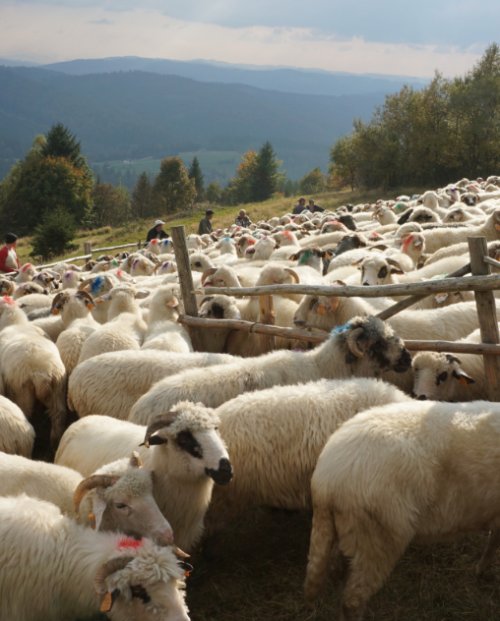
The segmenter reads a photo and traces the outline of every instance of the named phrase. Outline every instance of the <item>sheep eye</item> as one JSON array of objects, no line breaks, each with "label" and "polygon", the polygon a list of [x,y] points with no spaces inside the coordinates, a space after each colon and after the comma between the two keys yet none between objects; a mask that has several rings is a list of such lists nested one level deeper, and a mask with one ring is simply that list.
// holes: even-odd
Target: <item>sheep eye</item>
[{"label": "sheep eye", "polygon": [[202,452],[201,447],[190,431],[182,431],[177,434],[176,438],[176,442],[179,448],[185,451],[191,455],[196,458],[202,458]]},{"label": "sheep eye", "polygon": [[388,271],[386,266],[384,266],[379,270],[378,275],[378,277],[380,278],[384,278],[388,275],[387,274]]},{"label": "sheep eye", "polygon": [[121,503],[117,502],[119,503],[115,503],[115,507],[118,509],[124,509],[128,508],[128,505],[124,504],[126,503]]},{"label": "sheep eye", "polygon": [[448,374],[445,370],[444,372],[440,373],[437,378],[436,383],[438,385],[446,380],[448,376]]}]

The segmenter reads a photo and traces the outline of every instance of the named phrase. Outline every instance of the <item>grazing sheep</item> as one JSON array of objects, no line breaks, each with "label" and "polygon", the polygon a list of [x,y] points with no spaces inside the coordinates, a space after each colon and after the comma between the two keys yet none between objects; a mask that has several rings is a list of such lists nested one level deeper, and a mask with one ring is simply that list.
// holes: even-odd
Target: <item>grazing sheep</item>
[{"label": "grazing sheep", "polygon": [[0,395],[0,451],[11,454],[27,457],[31,457],[35,436],[35,431],[18,405],[5,397]]},{"label": "grazing sheep", "polygon": [[233,474],[227,451],[217,429],[219,418],[200,404],[180,402],[166,414],[156,419],[148,428],[104,416],[92,416],[81,419],[69,427],[62,439],[55,458],[56,463],[72,467],[87,476],[102,465],[138,450],[145,467],[153,472],[154,496],[161,511],[173,527],[176,542],[181,548],[190,550],[202,535],[204,517],[210,501],[214,481],[219,484],[228,484]]},{"label": "grazing sheep", "polygon": [[99,530],[119,531],[131,536],[145,536],[153,538],[159,545],[173,544],[173,530],[161,513],[153,497],[153,488],[151,472],[141,467],[137,454],[133,454],[131,458],[120,459],[103,467],[85,479],[77,471],[58,465],[0,453],[0,496],[17,495],[21,492],[56,505],[65,514],[77,519],[81,523]]},{"label": "grazing sheep", "polygon": [[68,384],[68,404],[70,409],[82,417],[97,413],[127,420],[131,408],[136,401],[151,388],[153,384],[163,378],[177,373],[185,369],[234,362],[235,358],[229,355],[200,352],[181,354],[151,350],[131,351],[107,352],[89,359],[77,366],[70,376]]},{"label": "grazing sheep", "polygon": [[241,395],[219,406],[215,412],[220,418],[219,431],[227,446],[236,475],[230,486],[215,488],[207,517],[207,527],[220,529],[236,515],[253,506],[269,506],[287,509],[311,509],[310,480],[320,452],[331,434],[345,421],[366,408],[387,403],[412,401],[409,397],[389,383],[370,378],[357,378],[340,380],[323,380],[290,386],[280,386]]},{"label": "grazing sheep", "polygon": [[189,370],[157,382],[132,408],[129,419],[138,423],[147,424],[157,416],[168,412],[169,408],[180,400],[202,401],[207,407],[216,407],[242,393],[271,387],[277,385],[287,385],[315,380],[344,378],[352,376],[365,377],[380,376],[385,370],[406,371],[410,367],[411,359],[400,338],[396,336],[391,328],[375,317],[355,317],[347,324],[333,333],[327,341],[311,351],[307,352],[281,350],[253,358],[246,358],[221,367]]},{"label": "grazing sheep", "polygon": [[66,418],[66,371],[56,346],[53,342],[42,335],[41,330],[30,324],[27,318],[12,298],[4,297],[0,299],[0,384],[3,394],[19,406],[28,419],[33,416],[37,402],[42,404],[46,409],[51,422],[51,439],[52,447],[56,445],[64,429]]},{"label": "grazing sheep", "polygon": [[61,514],[55,505],[25,496],[0,498],[0,598],[2,619],[21,621],[59,621],[63,619],[88,618],[105,611],[111,621],[189,621],[182,588],[184,571],[176,557],[172,547],[157,547],[148,539],[136,541],[121,534],[96,532],[76,523],[70,518]]},{"label": "grazing sheep", "polygon": [[[379,590],[412,540],[418,538],[433,540],[479,530],[497,529],[500,517],[500,404],[480,401],[462,404],[414,401],[410,403],[379,406],[359,414],[342,425],[329,439],[318,460],[311,482],[313,519],[305,588],[307,598],[315,597],[324,581],[334,544],[349,561],[346,581],[342,596],[342,620],[359,621],[370,597]],[[496,547],[498,537],[496,531],[479,565],[480,572],[487,566]]]}]

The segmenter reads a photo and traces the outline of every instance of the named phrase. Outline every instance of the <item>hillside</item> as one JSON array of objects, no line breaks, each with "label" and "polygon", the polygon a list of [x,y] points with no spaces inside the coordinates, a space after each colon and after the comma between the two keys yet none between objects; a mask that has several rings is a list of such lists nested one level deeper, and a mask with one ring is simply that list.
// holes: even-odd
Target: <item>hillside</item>
[{"label": "hillside", "polygon": [[326,168],[330,147],[337,138],[351,131],[353,118],[370,119],[375,106],[383,103],[384,93],[334,96],[294,94],[261,89],[239,84],[224,84],[196,81],[183,77],[135,71],[75,76],[38,68],[0,67],[0,177],[4,176],[16,159],[23,157],[37,134],[47,132],[54,123],[63,122],[81,142],[83,152],[91,162],[161,157],[200,150],[244,152],[251,148],[259,148],[266,140],[270,140],[289,178],[298,178],[316,166]]}]

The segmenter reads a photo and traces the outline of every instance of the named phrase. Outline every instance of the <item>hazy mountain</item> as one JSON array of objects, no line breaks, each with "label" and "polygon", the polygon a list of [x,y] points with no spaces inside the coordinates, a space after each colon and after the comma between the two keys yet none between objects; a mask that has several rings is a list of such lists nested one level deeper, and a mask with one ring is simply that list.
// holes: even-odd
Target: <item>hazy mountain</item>
[{"label": "hazy mountain", "polygon": [[164,59],[152,59],[137,57],[112,57],[100,59],[75,60],[50,64],[46,68],[74,75],[82,75],[96,73],[110,73],[120,71],[143,71],[169,75],[175,75],[205,82],[243,84],[260,88],[284,92],[335,96],[359,94],[396,92],[406,83],[418,88],[422,87],[427,81],[417,78],[398,76],[363,75],[292,68],[266,67],[257,67],[208,61],[180,61]]},{"label": "hazy mountain", "polygon": [[375,106],[383,103],[384,93],[331,96],[278,92],[245,85],[196,81],[182,77],[141,71],[128,71],[74,75],[33,67],[0,67],[0,176],[4,175],[16,158],[23,158],[38,133],[46,133],[54,123],[62,122],[75,134],[90,162],[143,158],[147,157],[160,158],[182,152],[199,150],[244,152],[251,148],[258,149],[267,139],[271,142],[289,177],[298,178],[316,166],[326,169],[330,148],[337,138],[351,131],[353,118],[370,119]]}]

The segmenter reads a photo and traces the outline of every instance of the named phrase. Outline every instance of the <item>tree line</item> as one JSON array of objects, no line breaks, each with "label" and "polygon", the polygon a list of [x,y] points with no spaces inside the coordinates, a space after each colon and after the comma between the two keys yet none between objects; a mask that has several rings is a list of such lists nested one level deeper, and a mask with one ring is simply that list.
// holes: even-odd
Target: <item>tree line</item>
[{"label": "tree line", "polygon": [[[19,235],[34,235],[33,254],[45,258],[71,250],[77,227],[92,229],[100,227],[121,225],[131,220],[190,211],[197,203],[208,202],[228,205],[266,200],[278,191],[295,193],[301,184],[286,179],[271,144],[267,141],[259,151],[249,151],[244,154],[233,178],[225,188],[214,182],[205,187],[203,174],[198,160],[195,156],[188,168],[180,157],[166,157],[161,162],[159,173],[151,179],[146,172],[140,175],[131,193],[125,186],[101,182],[93,173],[82,153],[80,143],[67,127],[60,123],[53,126],[46,135],[37,136],[25,157],[14,165],[0,184],[0,226],[3,231],[12,231]],[[309,192],[315,181],[324,186],[324,176],[318,168],[303,179]]]},{"label": "tree line", "polygon": [[354,121],[353,133],[338,140],[331,149],[331,174],[334,187],[345,186],[361,188],[385,188],[426,185],[440,185],[465,176],[473,178],[498,173],[500,162],[500,50],[497,44],[491,44],[474,68],[464,76],[448,80],[438,73],[426,88],[418,91],[406,85],[398,93],[386,97],[384,105],[376,110],[370,122]]}]

